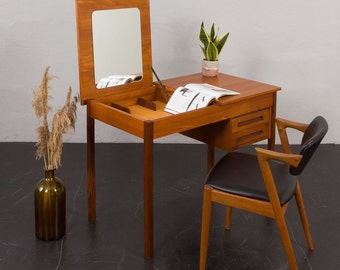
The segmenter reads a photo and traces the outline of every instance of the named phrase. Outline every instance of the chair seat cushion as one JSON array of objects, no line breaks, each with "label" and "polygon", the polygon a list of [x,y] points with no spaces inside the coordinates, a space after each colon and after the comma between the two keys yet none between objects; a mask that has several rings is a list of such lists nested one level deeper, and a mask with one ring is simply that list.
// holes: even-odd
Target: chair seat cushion
[{"label": "chair seat cushion", "polygon": [[[206,181],[206,185],[208,185],[215,189],[237,195],[261,200],[265,201],[269,201],[269,197],[267,193],[257,157],[253,155],[237,152],[232,152],[227,154],[220,160],[217,163],[212,169],[208,175]],[[297,181],[296,177],[289,173],[289,166],[281,162],[271,161],[270,164],[274,180],[275,181],[281,205],[283,205],[291,199],[295,192]]]}]

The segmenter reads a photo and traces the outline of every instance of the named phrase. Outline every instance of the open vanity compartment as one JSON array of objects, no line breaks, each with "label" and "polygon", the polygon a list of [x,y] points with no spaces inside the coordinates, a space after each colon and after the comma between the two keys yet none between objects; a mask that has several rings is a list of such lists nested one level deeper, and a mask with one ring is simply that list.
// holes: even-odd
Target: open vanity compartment
[{"label": "open vanity compartment", "polygon": [[[153,84],[149,0],[76,0],[76,11],[78,46],[78,53],[80,88],[81,104],[87,106],[89,119],[96,119],[123,130],[144,139],[144,122],[165,119],[171,115],[163,111],[168,98],[163,88],[158,84]],[[142,78],[134,82],[97,89],[100,79],[113,75],[134,75],[139,73]],[[161,125],[162,132],[157,133],[157,125],[152,137],[157,138],[172,133],[163,130],[167,123]],[[137,60],[121,58],[122,54],[127,56],[134,55]],[[128,49],[130,51],[124,51],[128,45],[135,43],[139,45]],[[117,71],[117,67],[121,68],[121,72]],[[111,30],[106,24],[111,24]],[[119,32],[113,32],[118,28]],[[170,92],[174,89],[169,88]]]}]

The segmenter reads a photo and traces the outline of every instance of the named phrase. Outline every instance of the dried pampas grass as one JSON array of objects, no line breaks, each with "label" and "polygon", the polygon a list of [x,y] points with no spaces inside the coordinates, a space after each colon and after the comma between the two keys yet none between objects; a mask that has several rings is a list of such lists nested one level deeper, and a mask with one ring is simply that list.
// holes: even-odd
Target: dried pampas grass
[{"label": "dried pampas grass", "polygon": [[36,144],[37,149],[36,154],[36,158],[39,159],[43,158],[45,170],[53,170],[61,166],[61,158],[63,142],[62,139],[63,134],[70,132],[70,129],[75,129],[78,96],[72,97],[72,89],[70,86],[69,88],[64,106],[55,113],[52,119],[51,127],[49,127],[48,114],[52,111],[52,107],[47,102],[52,98],[49,94],[49,81],[56,77],[49,74],[50,66],[47,66],[44,72],[43,77],[38,89],[33,90],[33,98],[32,105],[40,125],[36,130],[38,137],[38,141]]}]

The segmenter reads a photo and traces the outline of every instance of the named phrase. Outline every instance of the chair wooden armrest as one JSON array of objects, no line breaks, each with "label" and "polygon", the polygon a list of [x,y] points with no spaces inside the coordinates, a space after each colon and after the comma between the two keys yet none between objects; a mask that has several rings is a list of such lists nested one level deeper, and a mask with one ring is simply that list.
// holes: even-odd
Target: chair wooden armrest
[{"label": "chair wooden armrest", "polygon": [[276,211],[281,211],[279,210],[283,205],[283,214],[286,210],[287,205],[286,203],[282,204],[278,194],[277,187],[274,181],[274,179],[269,161],[274,160],[282,162],[294,167],[298,166],[298,165],[302,158],[302,155],[282,153],[260,148],[255,148],[259,164],[268,195],[270,199],[272,206]]},{"label": "chair wooden armrest", "polygon": [[300,123],[281,118],[276,118],[276,122],[280,139],[282,147],[284,153],[291,153],[290,145],[289,144],[289,140],[287,134],[287,128],[290,128],[301,131],[301,132],[305,132],[308,126],[308,124]]},{"label": "chair wooden armrest", "polygon": [[261,163],[267,162],[270,160],[275,160],[283,162],[290,165],[291,166],[296,167],[299,163],[301,160],[303,156],[302,155],[286,153],[282,153],[271,150],[255,147],[256,153],[261,167]]}]

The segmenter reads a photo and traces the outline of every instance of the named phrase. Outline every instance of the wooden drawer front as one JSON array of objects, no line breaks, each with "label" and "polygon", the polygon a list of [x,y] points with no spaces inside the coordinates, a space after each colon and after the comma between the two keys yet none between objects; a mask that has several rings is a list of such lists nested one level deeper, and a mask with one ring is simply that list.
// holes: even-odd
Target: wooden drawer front
[{"label": "wooden drawer front", "polygon": [[232,149],[234,149],[257,142],[266,139],[270,137],[270,109],[265,109],[263,110],[233,118],[230,121],[229,125],[229,130],[232,143]]}]

